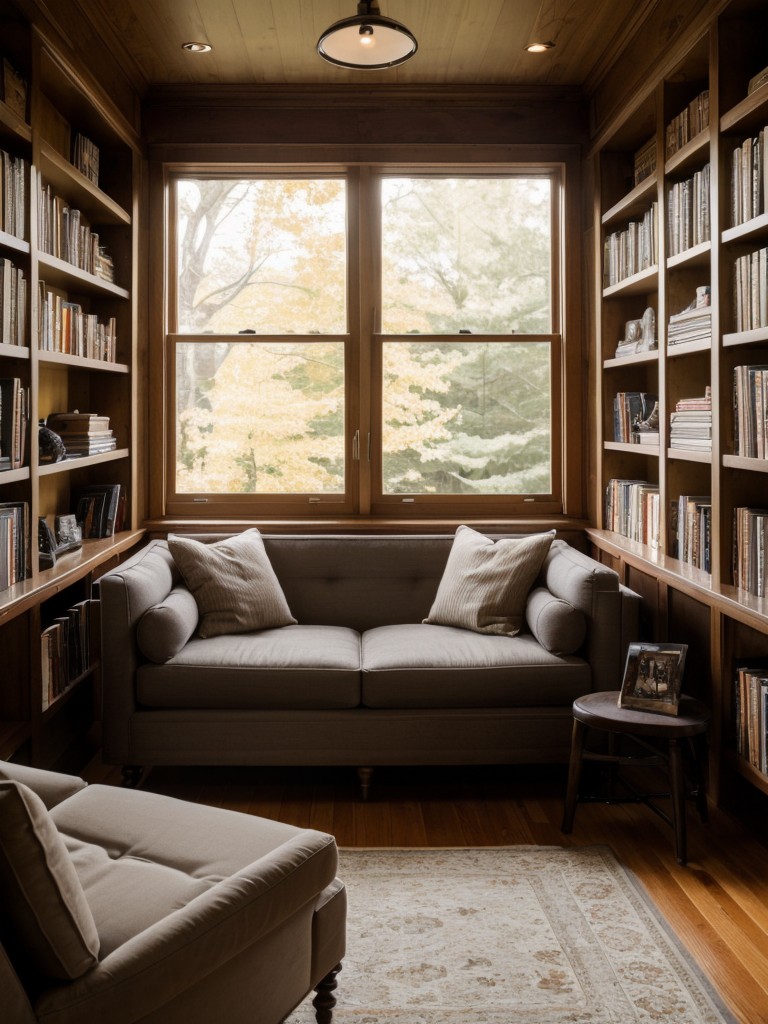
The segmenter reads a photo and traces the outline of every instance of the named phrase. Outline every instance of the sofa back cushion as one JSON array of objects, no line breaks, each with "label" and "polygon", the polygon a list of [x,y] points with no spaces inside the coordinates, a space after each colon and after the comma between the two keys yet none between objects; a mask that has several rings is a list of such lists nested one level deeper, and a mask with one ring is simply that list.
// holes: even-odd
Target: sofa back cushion
[{"label": "sofa back cushion", "polygon": [[3,943],[14,959],[20,954],[17,966],[21,974],[43,975],[62,980],[71,980],[79,977],[96,965],[100,944],[95,924],[81,885],[65,845],[42,800],[24,784],[14,781],[0,781],[0,887],[2,891],[2,911]]}]

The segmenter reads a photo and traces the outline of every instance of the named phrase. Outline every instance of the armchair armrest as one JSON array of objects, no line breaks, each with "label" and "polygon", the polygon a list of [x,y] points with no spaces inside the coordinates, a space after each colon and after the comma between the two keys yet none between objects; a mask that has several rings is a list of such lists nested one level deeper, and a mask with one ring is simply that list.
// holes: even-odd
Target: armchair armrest
[{"label": "armchair armrest", "polygon": [[88,784],[78,777],[26,766],[8,762],[0,761],[0,779],[19,782],[29,787],[42,799],[47,809],[50,809],[82,789]]}]

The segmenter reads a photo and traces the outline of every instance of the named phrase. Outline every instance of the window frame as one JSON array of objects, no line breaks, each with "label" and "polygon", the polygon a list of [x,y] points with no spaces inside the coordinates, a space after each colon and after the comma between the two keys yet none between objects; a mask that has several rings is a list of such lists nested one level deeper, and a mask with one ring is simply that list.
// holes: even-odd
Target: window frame
[{"label": "window frame", "polygon": [[[164,516],[249,519],[254,517],[319,518],[382,516],[388,518],[497,517],[557,515],[564,514],[564,467],[563,396],[565,380],[563,325],[566,316],[563,262],[565,247],[565,165],[561,162],[514,162],[499,164],[386,164],[376,163],[286,166],[213,162],[202,164],[163,164],[165,215],[164,292]],[[381,232],[379,183],[385,176],[471,177],[545,176],[552,182],[550,294],[551,334],[440,335],[394,335],[380,331]],[[175,181],[192,177],[345,178],[347,185],[347,333],[336,335],[210,335],[179,334],[176,330],[176,266]],[[407,495],[382,493],[382,349],[387,342],[416,341],[524,342],[537,341],[550,343],[551,419],[551,493],[538,495]],[[345,490],[343,494],[199,494],[176,491],[175,353],[177,343],[211,342],[342,341],[345,349]]]}]

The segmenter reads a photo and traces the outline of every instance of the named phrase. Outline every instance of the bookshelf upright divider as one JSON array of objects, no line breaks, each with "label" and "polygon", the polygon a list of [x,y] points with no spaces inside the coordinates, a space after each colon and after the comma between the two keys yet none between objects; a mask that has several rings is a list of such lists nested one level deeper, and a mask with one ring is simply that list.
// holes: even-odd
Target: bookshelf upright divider
[{"label": "bookshelf upright divider", "polygon": [[[626,583],[644,594],[647,633],[657,640],[687,641],[692,652],[685,677],[688,691],[710,703],[715,711],[711,736],[710,787],[715,800],[741,777],[768,795],[768,682],[750,710],[744,707],[745,664],[768,655],[768,569],[768,444],[768,84],[757,85],[757,77],[768,65],[768,14],[763,5],[736,0],[717,8],[702,29],[688,40],[684,55],[678,50],[630,107],[597,130],[592,151],[595,188],[596,323],[595,388],[599,428],[595,462],[599,496],[597,528],[588,531],[594,555],[617,568]],[[605,279],[606,235],[652,197],[659,203],[658,273],[617,282]],[[616,394],[658,391],[659,443],[616,444],[612,432]],[[642,316],[644,302],[656,311],[658,348],[653,353],[635,354],[627,344],[614,352],[625,324]],[[762,771],[759,753],[745,754],[742,740],[746,719],[760,704],[759,719],[752,722],[754,736],[762,734]],[[636,506],[658,488],[656,521]],[[657,535],[647,532],[657,521]]]},{"label": "bookshelf upright divider", "polygon": [[[23,161],[23,175],[14,177],[11,191],[22,211],[19,231],[4,209],[0,229],[0,287],[18,270],[23,276],[23,301],[12,317],[7,308],[8,288],[1,291],[0,379],[6,392],[20,395],[12,424],[3,401],[1,446],[18,442],[12,462],[0,463],[0,529],[6,542],[10,532],[3,506],[23,507],[27,530],[11,534],[19,552],[0,579],[0,644],[4,677],[0,698],[0,758],[18,757],[36,764],[53,765],[90,729],[94,716],[98,670],[98,616],[95,581],[137,543],[142,534],[137,519],[136,396],[138,198],[142,154],[136,131],[104,94],[91,87],[50,38],[28,22],[10,0],[0,0],[4,37],[0,44],[0,59],[12,65],[18,85],[15,95],[0,99],[0,141],[5,182],[13,162]],[[58,449],[38,447],[38,425],[53,414],[77,411],[102,417],[84,422]],[[76,497],[84,492],[96,524],[81,543],[56,544],[57,517],[76,512]],[[45,519],[58,549],[52,556],[38,551],[38,522]],[[105,493],[114,500],[108,517]],[[14,301],[18,293],[18,279],[14,276]]]}]

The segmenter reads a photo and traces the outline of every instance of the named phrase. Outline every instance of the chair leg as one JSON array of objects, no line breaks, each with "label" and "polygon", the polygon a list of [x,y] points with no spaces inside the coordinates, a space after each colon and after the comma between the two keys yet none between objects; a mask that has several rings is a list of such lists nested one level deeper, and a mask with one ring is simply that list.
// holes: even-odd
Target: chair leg
[{"label": "chair leg", "polygon": [[686,842],[686,809],[685,804],[686,796],[681,747],[675,739],[669,741],[669,768],[671,787],[673,819],[677,860],[679,864],[684,865],[687,859]]},{"label": "chair leg", "polygon": [[574,718],[572,737],[569,771],[563,819],[561,829],[564,834],[569,834],[572,830],[578,795],[578,790],[582,767],[582,757],[586,730],[586,726]]},{"label": "chair leg", "polygon": [[360,786],[360,790],[363,801],[367,801],[369,797],[371,784],[374,771],[373,767],[362,766],[357,768],[357,773]]},{"label": "chair leg", "polygon": [[121,770],[122,780],[122,786],[130,788],[136,788],[141,778],[143,770],[142,766],[132,765],[123,765]]},{"label": "chair leg", "polygon": [[342,968],[342,964],[338,964],[314,987],[317,994],[313,1000],[313,1005],[318,1024],[331,1024],[334,1008],[337,1000],[333,994],[337,987],[336,977]]}]

